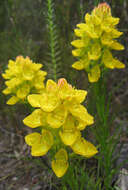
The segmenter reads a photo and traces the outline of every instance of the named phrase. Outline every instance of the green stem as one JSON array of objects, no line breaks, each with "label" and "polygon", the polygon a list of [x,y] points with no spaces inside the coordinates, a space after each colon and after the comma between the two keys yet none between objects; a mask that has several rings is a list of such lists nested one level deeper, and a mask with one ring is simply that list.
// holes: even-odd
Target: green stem
[{"label": "green stem", "polygon": [[50,42],[51,56],[51,61],[52,59],[54,73],[53,74],[54,81],[57,81],[57,66],[55,52],[55,48],[54,35],[55,37],[54,32],[54,28],[53,15],[52,0],[47,0],[48,12],[48,22],[49,28]]}]

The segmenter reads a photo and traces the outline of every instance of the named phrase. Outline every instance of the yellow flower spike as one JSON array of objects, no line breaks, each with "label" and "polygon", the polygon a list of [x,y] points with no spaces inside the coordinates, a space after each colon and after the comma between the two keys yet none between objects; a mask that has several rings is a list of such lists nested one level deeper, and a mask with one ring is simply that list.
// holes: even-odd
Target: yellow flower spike
[{"label": "yellow flower spike", "polygon": [[41,134],[40,134],[36,132],[30,134],[26,136],[25,135],[25,140],[26,144],[30,145],[28,146],[33,146],[35,144],[39,144],[41,139]]},{"label": "yellow flower spike", "polygon": [[67,170],[69,165],[67,159],[68,161],[68,158],[67,153],[65,149],[61,149],[56,153],[55,158],[56,159],[52,161],[52,168],[57,177],[61,177],[65,174]]},{"label": "yellow flower spike", "polygon": [[37,109],[35,110],[28,116],[23,120],[23,123],[28,126],[32,128],[35,128],[40,126],[43,125],[42,121],[41,117],[42,119],[43,113],[41,109]]},{"label": "yellow flower spike", "polygon": [[83,138],[78,138],[75,142],[71,147],[72,149],[75,153],[83,156],[89,158],[93,156],[97,153],[98,153],[98,152],[95,146],[89,142],[87,141]]},{"label": "yellow flower spike", "polygon": [[[75,69],[79,70],[83,70],[84,69],[88,74],[89,83],[90,82],[97,82],[100,77],[100,73],[105,69],[102,67],[106,67],[111,69],[118,68],[124,68],[124,67],[123,63],[115,61],[115,59],[110,59],[110,55],[106,56],[105,54],[104,56],[104,51],[109,51],[113,49],[116,50],[123,50],[124,46],[119,43],[115,40],[113,39],[118,38],[123,34],[123,33],[117,30],[116,26],[119,22],[119,18],[114,18],[111,13],[111,9],[109,5],[106,3],[100,3],[99,5],[92,10],[91,14],[86,13],[85,18],[85,23],[83,23],[77,24],[78,29],[74,30],[75,35],[80,38],[71,42],[71,43],[75,48],[76,49],[72,50],[72,56],[78,57],[78,61],[74,61],[76,62],[71,66]],[[102,62],[102,57],[106,57],[106,61]]]},{"label": "yellow flower spike", "polygon": [[47,115],[47,122],[50,126],[50,127],[54,128],[58,128],[62,126],[64,123],[66,119],[67,115],[67,110],[63,107],[65,106],[61,105],[58,107],[52,112]]},{"label": "yellow flower spike", "polygon": [[[5,83],[8,88],[3,91],[3,93],[7,94],[11,94],[15,96],[20,100],[17,101],[21,101],[27,98],[28,95],[32,92],[39,93],[43,88],[44,90],[44,81],[46,74],[46,72],[41,71],[42,64],[37,64],[31,61],[29,57],[24,58],[23,56],[18,56],[15,61],[9,60],[8,68],[4,71],[6,72],[2,74],[3,78],[7,79],[7,81]],[[15,104],[17,102],[16,100]]]},{"label": "yellow flower spike", "polygon": [[88,72],[88,76],[89,82],[97,82],[99,80],[100,76],[100,67],[98,65],[94,66],[91,70],[89,74]]},{"label": "yellow flower spike", "polygon": [[19,98],[15,96],[12,96],[6,103],[9,105],[13,105],[17,103],[19,100]]},{"label": "yellow flower spike", "polygon": [[32,156],[42,156],[46,154],[49,150],[53,144],[53,137],[50,131],[43,129],[42,132],[40,140],[38,143],[34,143],[32,146],[31,153]]}]

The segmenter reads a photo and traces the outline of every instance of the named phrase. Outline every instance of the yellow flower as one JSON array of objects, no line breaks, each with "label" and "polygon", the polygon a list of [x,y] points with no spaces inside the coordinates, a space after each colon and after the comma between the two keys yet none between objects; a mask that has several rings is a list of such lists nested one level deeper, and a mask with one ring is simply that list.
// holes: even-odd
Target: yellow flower
[{"label": "yellow flower", "polygon": [[57,152],[55,156],[55,160],[52,161],[52,168],[55,173],[57,177],[61,177],[65,174],[67,170],[69,165],[68,164],[68,156],[66,150],[62,148],[63,149],[61,149]]},{"label": "yellow flower", "polygon": [[[91,14],[86,13],[85,18],[85,23],[83,23],[77,24],[77,29],[74,30],[75,35],[80,38],[71,42],[72,46],[73,46],[77,49],[72,50],[72,52],[73,56],[77,57],[79,60],[75,62],[72,66],[75,69],[79,70],[83,70],[84,69],[88,74],[89,83],[90,82],[96,82],[99,80],[102,70],[106,67],[110,69],[118,68],[123,68],[126,66],[115,58],[111,59],[111,62],[109,62],[110,58],[110,54],[106,53],[106,52],[110,52],[112,50],[123,50],[124,46],[119,43],[115,39],[115,38],[119,38],[122,33],[116,29],[116,26],[119,22],[119,18],[116,18],[112,16],[110,6],[106,3],[100,3],[99,5],[92,10]],[[102,63],[103,58],[105,61]]]},{"label": "yellow flower", "polygon": [[75,141],[75,142],[71,147],[76,154],[79,154],[85,157],[89,158],[93,156],[98,152],[95,146],[89,142],[87,141],[83,138],[79,138],[79,139]]},{"label": "yellow flower", "polygon": [[12,96],[7,102],[7,104],[13,105],[19,101],[22,101],[26,99],[27,95],[33,92],[37,93],[44,89],[44,81],[46,74],[47,73],[41,70],[42,64],[37,64],[31,61],[29,57],[23,58],[22,56],[18,56],[15,61],[9,60],[8,67],[5,71],[6,72],[2,74],[3,78],[7,80],[5,83],[7,87],[3,90],[3,93],[7,95],[8,94],[12,95]]},{"label": "yellow flower", "polygon": [[53,137],[50,131],[43,129],[41,134],[35,132],[35,133],[30,134],[25,137],[25,140],[28,145],[31,146],[31,152],[32,156],[42,156],[46,154],[53,144]]},{"label": "yellow flower", "polygon": [[[32,94],[27,97],[28,101],[32,106],[36,108],[34,111],[23,120],[24,124],[32,128],[42,127],[42,134],[37,133],[33,133],[25,137],[25,140],[28,145],[31,146],[31,154],[34,156],[42,156],[47,153],[50,148],[56,150],[55,158],[52,162],[52,168],[56,175],[56,176],[61,177],[64,175],[68,168],[67,153],[65,149],[63,149],[64,146],[68,146],[72,148],[74,152],[81,154],[76,150],[76,147],[80,140],[81,136],[81,131],[85,129],[89,125],[93,124],[94,120],[92,116],[88,113],[86,108],[80,104],[86,99],[87,91],[82,90],[78,90],[73,87],[69,84],[67,82],[64,78],[60,78],[56,84],[53,80],[48,80],[44,89],[42,93],[38,94]],[[80,145],[81,153],[85,157],[93,156],[93,155],[98,152],[91,148],[87,149],[87,142],[85,148],[85,142],[84,145]],[[85,151],[83,154],[83,146]]]}]

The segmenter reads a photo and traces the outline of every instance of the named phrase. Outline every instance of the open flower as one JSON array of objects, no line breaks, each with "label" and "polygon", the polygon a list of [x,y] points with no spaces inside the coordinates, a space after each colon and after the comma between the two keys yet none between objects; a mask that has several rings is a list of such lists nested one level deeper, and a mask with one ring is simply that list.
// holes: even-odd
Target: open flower
[{"label": "open flower", "polygon": [[13,105],[14,104],[22,100],[22,101],[26,99],[27,95],[33,92],[37,93],[44,89],[44,81],[46,74],[47,73],[41,70],[42,64],[37,64],[31,61],[29,57],[23,58],[25,57],[19,56],[17,58],[16,56],[16,61],[10,60],[9,61],[8,68],[4,71],[6,72],[2,74],[3,78],[7,80],[5,83],[7,87],[3,90],[3,93],[7,95],[9,94],[13,96],[7,101],[7,104]]},{"label": "open flower", "polygon": [[97,150],[95,146],[85,140],[81,135],[81,130],[83,130],[89,125],[93,124],[94,121],[92,116],[88,113],[85,107],[81,104],[85,99],[87,92],[83,90],[78,90],[73,87],[69,84],[68,84],[66,80],[62,78],[58,80],[58,84],[51,80],[48,80],[44,89],[42,93],[38,94],[32,94],[28,96],[28,101],[32,106],[36,108],[34,111],[23,120],[24,124],[32,128],[42,127],[42,131],[40,135],[40,133],[33,133],[26,136],[25,139],[26,143],[31,147],[31,154],[34,156],[42,156],[48,152],[52,148],[57,151],[54,158],[52,162],[52,168],[56,175],[56,176],[61,177],[64,175],[68,168],[68,158],[67,153],[64,147],[68,146],[75,152],[73,153],[79,154],[86,157],[90,157],[96,154]]},{"label": "open flower", "polygon": [[77,24],[77,29],[74,30],[75,34],[75,35],[80,38],[71,42],[71,43],[75,48],[77,48],[72,51],[73,56],[78,57],[78,61],[77,61],[71,66],[74,68],[78,70],[82,70],[84,69],[88,74],[88,78],[90,82],[96,82],[99,80],[101,72],[105,67],[108,68],[112,69],[116,68],[120,69],[125,67],[125,65],[111,55],[111,50],[123,50],[124,46],[117,42],[116,38],[119,38],[122,34],[122,32],[119,32],[116,28],[116,26],[119,22],[119,18],[112,17],[111,12],[110,6],[106,3],[101,3],[96,7],[94,8],[91,14],[86,13],[85,18],[85,23],[83,23]]}]

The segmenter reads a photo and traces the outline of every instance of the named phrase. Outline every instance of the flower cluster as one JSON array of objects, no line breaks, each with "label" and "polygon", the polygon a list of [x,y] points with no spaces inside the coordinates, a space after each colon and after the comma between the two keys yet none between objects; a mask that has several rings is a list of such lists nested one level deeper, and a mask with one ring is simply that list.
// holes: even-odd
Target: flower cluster
[{"label": "flower cluster", "polygon": [[85,129],[87,125],[93,124],[93,118],[87,111],[85,107],[81,104],[84,100],[87,94],[87,92],[83,90],[78,90],[74,88],[69,84],[68,84],[66,80],[62,78],[58,80],[58,83],[56,83],[52,80],[48,80],[46,84],[45,90],[40,94],[32,94],[28,96],[28,101],[31,105],[31,106],[37,108],[23,120],[24,124],[32,128],[41,127],[42,129],[41,133],[35,132],[28,135],[25,138],[26,143],[31,147],[31,152],[32,156],[42,156],[46,154],[50,149],[54,149],[55,154],[51,164],[53,170],[58,177],[62,177],[65,173],[68,168],[68,156],[67,152],[65,148],[67,146],[71,147],[74,153],[81,155],[85,157],[90,157],[96,154],[97,150],[94,145],[84,139],[81,135],[81,130]]},{"label": "flower cluster", "polygon": [[18,56],[17,58],[16,56],[16,61],[10,60],[9,59],[8,69],[6,69],[4,74],[2,74],[3,78],[8,80],[5,83],[7,87],[3,90],[3,93],[7,95],[7,94],[11,94],[12,96],[7,102],[7,104],[13,105],[14,104],[18,102],[18,101],[25,100],[25,99],[29,93],[37,93],[44,89],[44,82],[43,84],[46,74],[47,73],[39,69],[42,67],[42,64],[37,64],[32,62],[29,57],[23,58],[22,56]]},{"label": "flower cluster", "polygon": [[80,70],[85,69],[85,70],[88,74],[88,78],[90,82],[97,82],[100,77],[101,70],[105,68],[105,67],[108,68],[112,69],[117,68],[123,68],[126,66],[118,60],[112,56],[111,50],[122,50],[125,48],[121,44],[117,42],[116,38],[120,37],[121,34],[122,36],[122,32],[119,32],[116,28],[116,26],[119,22],[119,18],[112,17],[111,13],[111,9],[107,3],[100,3],[97,8],[96,6],[93,10],[91,14],[86,13],[85,18],[85,23],[76,24],[78,28],[74,30],[76,36],[80,38],[80,39],[72,41],[71,43],[76,49],[72,51],[73,56],[75,56],[79,58],[79,60],[75,62],[72,66],[74,68],[78,70]]}]

